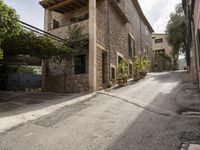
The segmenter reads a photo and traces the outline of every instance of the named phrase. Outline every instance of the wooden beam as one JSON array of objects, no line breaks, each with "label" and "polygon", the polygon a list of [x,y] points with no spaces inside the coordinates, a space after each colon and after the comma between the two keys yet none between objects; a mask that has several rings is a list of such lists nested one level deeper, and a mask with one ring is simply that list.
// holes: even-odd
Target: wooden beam
[{"label": "wooden beam", "polygon": [[49,7],[49,9],[54,10],[52,9],[56,9],[60,7],[64,7],[64,6],[73,2],[73,0],[66,0],[64,1]]},{"label": "wooden beam", "polygon": [[0,64],[11,64],[16,65],[14,64],[20,65],[24,65],[37,66],[41,66],[41,64],[42,60],[39,58],[31,58],[21,57],[19,58],[14,56],[10,56],[8,57],[7,55],[7,57],[1,60],[0,59]]}]

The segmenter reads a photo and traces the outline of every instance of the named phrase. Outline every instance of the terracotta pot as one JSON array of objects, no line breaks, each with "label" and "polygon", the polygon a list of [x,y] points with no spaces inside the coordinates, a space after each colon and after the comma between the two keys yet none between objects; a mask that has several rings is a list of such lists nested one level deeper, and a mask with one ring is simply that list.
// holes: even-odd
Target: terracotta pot
[{"label": "terracotta pot", "polygon": [[127,83],[127,78],[119,78],[121,79],[117,79],[118,86],[121,87],[126,85]]}]

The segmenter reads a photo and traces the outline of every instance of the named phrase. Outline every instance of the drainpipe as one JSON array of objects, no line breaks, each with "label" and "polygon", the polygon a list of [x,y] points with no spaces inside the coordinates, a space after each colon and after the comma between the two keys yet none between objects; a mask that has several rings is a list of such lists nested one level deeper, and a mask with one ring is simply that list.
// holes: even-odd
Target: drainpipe
[{"label": "drainpipe", "polygon": [[141,55],[143,50],[142,49],[142,40],[143,42],[142,37],[142,30],[141,17],[140,19],[140,42],[141,48],[140,55]]},{"label": "drainpipe", "polygon": [[110,50],[111,50],[110,45],[110,1],[108,0],[107,3],[107,10],[108,18],[107,16],[108,30],[108,45],[109,43],[108,47],[109,59],[109,77],[108,77],[110,81],[111,79],[111,63]]}]

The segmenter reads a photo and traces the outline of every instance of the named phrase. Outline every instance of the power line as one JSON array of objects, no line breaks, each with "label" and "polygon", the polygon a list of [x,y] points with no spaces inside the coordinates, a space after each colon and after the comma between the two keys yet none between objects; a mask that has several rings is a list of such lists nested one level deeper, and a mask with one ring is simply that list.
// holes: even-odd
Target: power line
[{"label": "power line", "polygon": [[18,21],[22,24],[22,27],[37,33],[50,36],[52,38],[59,41],[60,42],[67,43],[70,42],[62,38],[52,34],[40,29],[29,24],[22,21]]},{"label": "power line", "polygon": [[[88,34],[84,34],[79,36],[79,35],[76,37],[65,39],[64,39],[60,37],[45,31],[38,28],[22,21],[18,21],[22,24],[22,27],[36,33],[49,36],[53,39],[59,42],[66,43],[70,43],[69,39],[70,40],[73,39],[73,41],[81,41],[82,37],[84,37],[88,36]],[[77,38],[79,38],[79,40],[74,40]]]}]

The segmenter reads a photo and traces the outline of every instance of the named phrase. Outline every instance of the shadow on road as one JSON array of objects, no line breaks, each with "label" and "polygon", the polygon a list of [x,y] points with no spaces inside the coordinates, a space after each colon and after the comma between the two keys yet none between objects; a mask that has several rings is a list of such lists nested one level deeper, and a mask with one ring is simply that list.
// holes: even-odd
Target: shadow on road
[{"label": "shadow on road", "polygon": [[40,109],[53,105],[76,98],[77,98],[89,93],[67,93],[69,94],[63,93],[50,93],[30,92],[8,92],[0,91],[0,117],[10,116],[11,115],[15,115],[26,112]]}]

